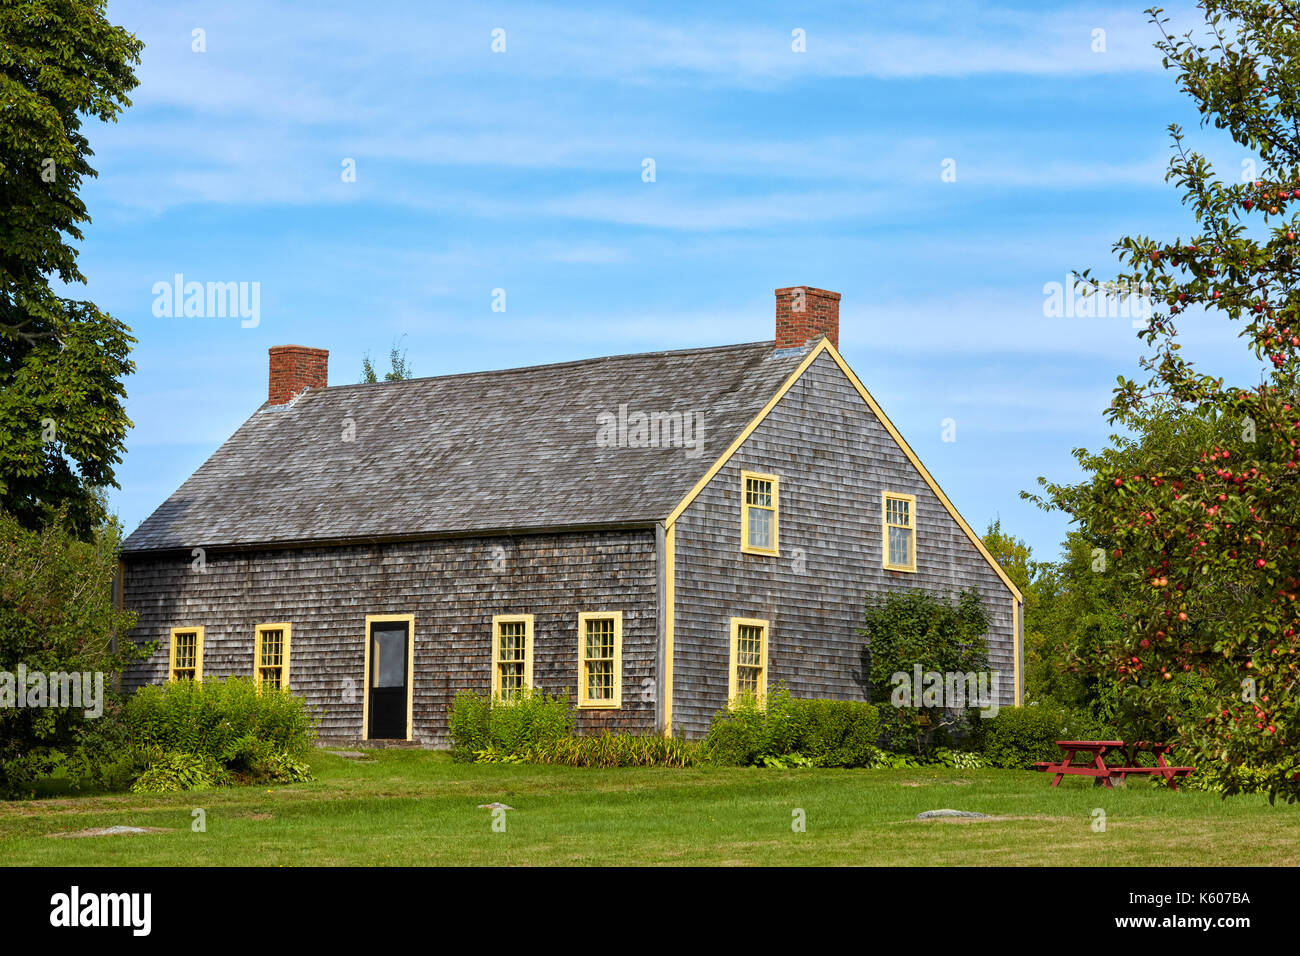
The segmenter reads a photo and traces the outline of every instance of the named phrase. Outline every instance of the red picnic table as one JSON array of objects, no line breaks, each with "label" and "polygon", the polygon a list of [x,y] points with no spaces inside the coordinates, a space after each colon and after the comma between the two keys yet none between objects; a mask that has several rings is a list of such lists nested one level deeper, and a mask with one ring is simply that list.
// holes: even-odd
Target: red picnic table
[{"label": "red picnic table", "polygon": [[[1113,780],[1116,776],[1122,782],[1131,774],[1149,774],[1162,776],[1173,789],[1177,789],[1176,779],[1190,774],[1194,767],[1170,767],[1164,758],[1173,751],[1172,745],[1141,741],[1129,743],[1122,741],[1056,741],[1065,753],[1064,759],[1058,762],[1041,762],[1033,764],[1035,769],[1055,775],[1051,787],[1057,787],[1065,775],[1092,776],[1095,782],[1113,790]],[[1138,753],[1149,752],[1155,756],[1155,766],[1147,767],[1138,765]],[[1120,754],[1125,762],[1120,765],[1106,765],[1105,756]],[[1074,764],[1076,754],[1090,755],[1082,764]]]}]

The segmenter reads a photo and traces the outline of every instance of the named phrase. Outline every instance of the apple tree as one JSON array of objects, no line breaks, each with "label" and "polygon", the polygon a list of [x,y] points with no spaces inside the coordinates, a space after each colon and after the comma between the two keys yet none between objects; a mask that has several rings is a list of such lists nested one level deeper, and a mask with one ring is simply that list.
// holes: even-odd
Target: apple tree
[{"label": "apple tree", "polygon": [[[1106,417],[1131,433],[1152,433],[1137,446],[1086,459],[1092,480],[1070,488],[1048,485],[1050,503],[1068,510],[1092,539],[1105,543],[1107,571],[1125,582],[1116,612],[1124,623],[1087,663],[1117,680],[1131,699],[1181,745],[1180,759],[1195,762],[1225,794],[1255,789],[1293,801],[1300,796],[1300,365],[1300,3],[1203,1],[1204,29],[1178,34],[1161,9],[1148,10],[1164,62],[1201,113],[1203,127],[1221,130],[1260,160],[1259,177],[1238,183],[1222,179],[1176,124],[1170,127],[1173,153],[1167,174],[1195,221],[1187,237],[1125,236],[1114,246],[1122,264],[1116,287],[1151,290],[1157,308],[1140,336],[1153,352],[1142,360],[1145,383],[1121,377]],[[1202,372],[1182,350],[1178,324],[1189,311],[1232,325],[1260,368],[1257,382],[1233,383]]]}]

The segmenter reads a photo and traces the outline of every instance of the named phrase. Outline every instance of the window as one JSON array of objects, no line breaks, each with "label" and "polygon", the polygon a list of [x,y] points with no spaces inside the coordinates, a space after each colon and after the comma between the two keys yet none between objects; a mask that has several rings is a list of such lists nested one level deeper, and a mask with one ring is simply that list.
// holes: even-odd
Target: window
[{"label": "window", "polygon": [[579,707],[615,709],[621,707],[621,612],[580,613],[578,617]]},{"label": "window", "polygon": [[890,570],[915,572],[916,568],[915,537],[916,523],[915,512],[916,498],[912,495],[883,492],[883,568]]},{"label": "window", "polygon": [[742,538],[741,551],[748,553],[778,555],[779,480],[776,476],[742,472]]},{"label": "window", "polygon": [[202,680],[203,634],[203,627],[171,628],[170,635],[169,668],[169,681],[188,680]]},{"label": "window", "polygon": [[745,697],[762,704],[766,697],[767,681],[768,623],[764,620],[731,618],[729,702],[733,703]]},{"label": "window", "polygon": [[533,654],[533,615],[500,615],[493,617],[493,665],[491,685],[491,693],[494,698],[507,700],[517,695],[523,688],[532,686]]},{"label": "window", "polygon": [[260,625],[255,629],[254,671],[255,683],[259,686],[267,685],[277,688],[288,687],[290,638],[291,625],[286,623]]}]

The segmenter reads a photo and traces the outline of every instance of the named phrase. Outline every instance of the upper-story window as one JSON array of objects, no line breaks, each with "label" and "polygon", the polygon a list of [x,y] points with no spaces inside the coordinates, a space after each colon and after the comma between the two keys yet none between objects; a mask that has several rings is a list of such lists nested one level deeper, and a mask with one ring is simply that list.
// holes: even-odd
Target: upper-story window
[{"label": "upper-story window", "polygon": [[883,495],[883,568],[890,570],[915,572],[916,568],[916,496],[885,491]]},{"label": "upper-story window", "polygon": [[747,472],[742,472],[742,509],[741,548],[743,552],[768,555],[778,555],[779,527],[779,480],[777,476]]}]

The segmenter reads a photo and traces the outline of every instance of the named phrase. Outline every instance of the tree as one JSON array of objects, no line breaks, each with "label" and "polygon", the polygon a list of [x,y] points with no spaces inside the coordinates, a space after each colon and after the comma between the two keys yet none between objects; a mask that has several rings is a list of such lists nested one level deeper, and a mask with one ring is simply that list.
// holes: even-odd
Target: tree
[{"label": "tree", "polygon": [[[1152,433],[1139,455],[1124,446],[1085,462],[1092,480],[1076,487],[1048,489],[1051,504],[1068,509],[1093,540],[1106,542],[1110,572],[1122,578],[1122,633],[1107,637],[1092,666],[1123,686],[1123,696],[1160,723],[1192,762],[1213,772],[1225,794],[1256,788],[1291,801],[1300,797],[1300,488],[1296,473],[1300,455],[1300,270],[1294,200],[1300,197],[1300,11],[1295,3],[1202,0],[1207,34],[1199,43],[1191,32],[1177,37],[1158,8],[1147,12],[1159,32],[1158,49],[1202,115],[1202,125],[1226,131],[1236,143],[1254,151],[1264,166],[1257,179],[1239,184],[1221,181],[1206,158],[1188,146],[1182,128],[1170,126],[1173,154],[1166,179],[1175,182],[1196,221],[1190,237],[1159,241],[1141,235],[1124,237],[1114,246],[1123,266],[1116,284],[1128,291],[1149,287],[1159,308],[1140,337],[1155,353],[1142,361],[1146,382],[1120,379],[1106,417],[1135,433]],[[1201,372],[1179,350],[1177,318],[1191,308],[1240,327],[1240,336],[1262,367],[1259,385],[1232,384]]]},{"label": "tree", "polygon": [[993,520],[982,537],[985,547],[1020,590],[1024,598],[1025,696],[1027,701],[1037,703],[1052,700],[1078,708],[1095,709],[1095,701],[1090,699],[1071,670],[1071,652],[1077,647],[1080,637],[1075,627],[1080,621],[1061,612],[1079,596],[1075,589],[1074,572],[1076,566],[1068,552],[1062,564],[1035,560],[1027,543],[1002,530],[1000,520]]},{"label": "tree", "polygon": [[[968,697],[964,707],[955,707],[955,701],[917,697],[914,676],[917,666],[923,675],[936,673],[942,675],[987,672],[988,664],[985,636],[989,625],[978,590],[965,590],[953,600],[918,590],[867,596],[865,607],[865,627],[858,632],[866,638],[866,673],[870,696],[880,709],[880,728],[894,750],[926,751],[936,743],[936,732],[968,731],[977,704]],[[900,694],[901,687],[912,689]]]},{"label": "tree", "polygon": [[1113,674],[1093,672],[1089,662],[1125,629],[1118,608],[1124,580],[1115,574],[1104,574],[1106,565],[1098,556],[1104,552],[1079,531],[1071,531],[1063,544],[1060,561],[1045,565],[1037,587],[1040,605],[1031,629],[1026,614],[1025,673],[1026,698],[1032,702],[1056,701],[1074,709],[1085,711],[1118,728],[1124,719]]},{"label": "tree", "polygon": [[[395,340],[390,350],[390,360],[391,370],[384,375],[384,381],[398,381],[412,379],[413,375],[407,361],[405,350],[400,348],[400,338]],[[379,380],[371,360],[370,354],[367,352],[363,359],[363,368],[360,383],[375,383]]]},{"label": "tree", "polygon": [[130,423],[120,402],[126,395],[120,379],[132,372],[129,329],[89,302],[60,298],[51,288],[51,280],[85,283],[71,240],[79,240],[89,216],[78,194],[84,177],[97,175],[87,160],[93,154],[80,128],[84,114],[111,122],[130,102],[126,94],[138,84],[132,67],[139,62],[140,40],[105,20],[103,0],[48,0],[40,3],[0,4],[0,179],[0,506],[33,529],[66,505],[66,517],[75,533],[86,537],[104,516],[96,488],[112,485]]},{"label": "tree", "polygon": [[[134,625],[136,614],[117,608],[112,597],[112,581],[116,570],[120,531],[115,521],[101,523],[89,541],[78,540],[61,512],[39,530],[26,529],[15,517],[0,511],[0,796],[28,792],[34,782],[61,765],[77,780],[102,767],[101,758],[119,728],[113,717],[120,703],[113,691],[114,678],[131,662],[145,658],[149,650],[123,638]],[[55,683],[61,684],[60,695],[73,685],[48,675],[103,674],[99,681],[81,682],[80,706],[51,706]],[[100,697],[98,706],[87,700],[86,691]]]},{"label": "tree", "polygon": [[1027,651],[1039,642],[1038,624],[1041,607],[1040,587],[1044,575],[1049,572],[1050,565],[1033,559],[1031,548],[1024,540],[1002,531],[1000,518],[990,522],[982,538],[985,547],[1021,592],[1024,598],[1025,644]]},{"label": "tree", "polygon": [[[1067,534],[1059,562],[1046,566],[1037,590],[1041,606],[1034,629],[1026,627],[1026,691],[1031,700],[1046,697],[1087,710],[1112,724],[1115,733],[1138,736],[1165,735],[1167,728],[1155,728],[1125,692],[1127,685],[1116,681],[1116,675],[1099,664],[1104,649],[1115,643],[1127,629],[1122,607],[1127,601],[1141,605],[1150,599],[1148,583],[1120,574],[1111,554],[1116,544],[1108,529],[1083,521],[1083,506],[1092,492],[1095,477],[1075,485],[1058,485],[1041,478],[1038,482],[1048,490],[1047,500],[1025,492],[1021,495],[1046,508],[1058,507],[1084,523]],[[1134,432],[1110,435],[1111,446],[1094,455],[1083,448],[1074,451],[1084,473],[1157,473],[1199,453],[1202,447],[1231,438],[1232,422],[1188,414],[1166,399],[1157,398],[1148,403],[1141,418],[1132,419]]]}]

